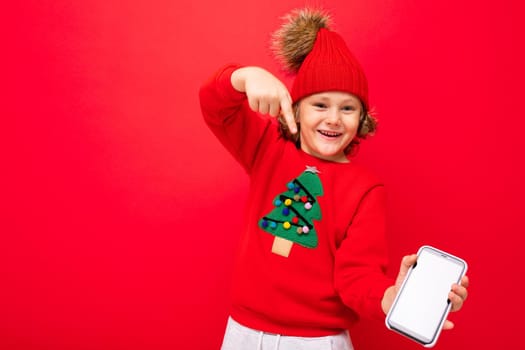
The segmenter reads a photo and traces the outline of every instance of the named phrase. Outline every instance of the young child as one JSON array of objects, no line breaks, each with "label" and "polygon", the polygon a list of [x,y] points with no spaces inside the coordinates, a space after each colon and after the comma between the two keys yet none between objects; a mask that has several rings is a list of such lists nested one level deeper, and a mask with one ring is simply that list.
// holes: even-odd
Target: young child
[{"label": "young child", "polygon": [[[287,22],[274,34],[274,47],[278,56],[295,75],[290,93],[282,82],[262,68],[231,65],[222,68],[200,89],[201,106],[206,122],[220,141],[248,173],[251,183],[246,209],[231,208],[230,214],[236,213],[245,222],[234,272],[233,303],[223,343],[222,350],[278,349],[353,349],[347,330],[360,317],[383,320],[409,267],[416,261],[416,255],[404,257],[396,282],[386,277],[387,253],[385,234],[385,191],[381,182],[372,174],[348,158],[360,141],[376,129],[376,120],[369,115],[368,90],[365,74],[339,34],[329,29],[329,18],[323,11],[305,9],[293,11],[287,18]],[[464,277],[461,285],[453,285],[449,296],[453,311],[460,309],[467,294],[468,278]],[[278,119],[262,117],[258,114],[273,116]],[[448,320],[444,328],[453,328]]]}]

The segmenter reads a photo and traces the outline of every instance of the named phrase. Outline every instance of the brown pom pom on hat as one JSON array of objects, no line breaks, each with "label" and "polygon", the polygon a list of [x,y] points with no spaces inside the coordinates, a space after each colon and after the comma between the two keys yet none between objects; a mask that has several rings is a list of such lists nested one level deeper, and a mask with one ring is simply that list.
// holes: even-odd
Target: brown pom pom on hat
[{"label": "brown pom pom on hat", "polygon": [[327,13],[321,10],[307,8],[293,11],[284,18],[285,22],[280,29],[274,33],[272,47],[276,55],[289,71],[296,74],[291,91],[291,98],[296,102],[309,95],[326,91],[341,91],[353,94],[359,97],[367,110],[369,109],[368,98],[368,84],[364,72],[359,63],[348,48],[343,38],[337,33],[329,29],[330,17]]}]

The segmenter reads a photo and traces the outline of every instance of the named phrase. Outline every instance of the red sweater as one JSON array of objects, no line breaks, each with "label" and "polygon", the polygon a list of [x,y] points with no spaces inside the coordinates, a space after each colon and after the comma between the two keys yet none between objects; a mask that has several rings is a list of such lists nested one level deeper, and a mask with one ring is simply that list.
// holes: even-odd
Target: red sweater
[{"label": "red sweater", "polygon": [[[383,185],[370,173],[353,162],[337,163],[322,160],[309,155],[281,137],[275,119],[261,117],[249,109],[245,95],[233,89],[230,79],[232,72],[239,66],[227,66],[219,71],[200,90],[201,107],[206,122],[220,141],[243,167],[250,177],[250,189],[245,212],[234,207],[227,211],[232,215],[244,213],[244,225],[238,257],[235,265],[231,315],[238,322],[251,328],[267,332],[293,336],[321,336],[334,334],[346,329],[360,317],[385,319],[380,304],[385,289],[394,282],[383,274],[387,263],[387,252],[385,234],[385,193]],[[310,185],[299,188],[296,200],[314,203],[314,208],[320,209],[320,217],[308,217],[309,213],[294,211],[302,223],[292,226],[292,232],[304,224],[310,226],[304,234],[317,237],[314,248],[298,243],[293,244],[288,258],[271,252],[275,236],[263,221],[278,210],[275,200],[290,198],[286,194],[288,185],[299,178],[307,166],[317,168],[323,194],[314,194]],[[289,208],[300,208],[294,203]],[[276,225],[284,224],[277,219]]]}]

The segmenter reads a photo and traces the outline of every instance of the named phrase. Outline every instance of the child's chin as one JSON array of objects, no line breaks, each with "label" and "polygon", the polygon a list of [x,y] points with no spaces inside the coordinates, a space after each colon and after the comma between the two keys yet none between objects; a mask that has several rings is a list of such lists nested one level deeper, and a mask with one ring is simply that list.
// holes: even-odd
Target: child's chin
[{"label": "child's chin", "polygon": [[340,161],[342,161],[346,159],[344,152],[321,152],[323,153],[319,153],[320,158],[327,160],[339,162]]},{"label": "child's chin", "polygon": [[344,149],[338,148],[329,147],[325,148],[321,148],[319,151],[319,154],[324,156],[327,157],[332,157],[336,158],[343,155],[344,157]]}]

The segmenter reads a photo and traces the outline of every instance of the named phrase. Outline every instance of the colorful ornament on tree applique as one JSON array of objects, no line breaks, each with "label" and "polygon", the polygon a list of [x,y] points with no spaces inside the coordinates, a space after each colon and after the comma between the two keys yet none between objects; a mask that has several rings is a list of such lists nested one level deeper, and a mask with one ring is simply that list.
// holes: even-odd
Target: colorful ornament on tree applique
[{"label": "colorful ornament on tree applique", "polygon": [[272,211],[260,220],[259,225],[262,229],[270,233],[275,236],[271,252],[286,257],[290,256],[289,255],[294,242],[304,247],[313,248],[317,247],[318,239],[313,222],[314,219],[321,220],[321,211],[316,197],[323,195],[323,187],[318,175],[319,172],[316,167],[307,166],[307,168],[301,175],[289,182],[286,186],[286,190],[280,194],[275,198],[273,203],[275,207]]}]

